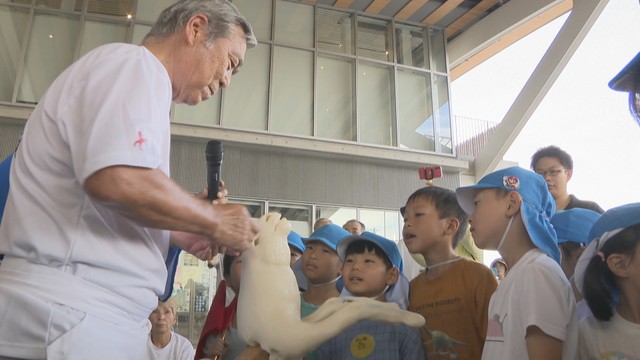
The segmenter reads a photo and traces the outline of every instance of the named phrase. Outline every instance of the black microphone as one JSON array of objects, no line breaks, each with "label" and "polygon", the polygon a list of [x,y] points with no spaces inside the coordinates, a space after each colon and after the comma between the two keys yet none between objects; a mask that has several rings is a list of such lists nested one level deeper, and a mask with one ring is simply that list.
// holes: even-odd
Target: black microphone
[{"label": "black microphone", "polygon": [[216,196],[220,189],[219,184],[221,177],[221,166],[223,158],[223,151],[222,142],[215,140],[211,140],[207,142],[205,151],[207,166],[208,201],[216,200]]}]

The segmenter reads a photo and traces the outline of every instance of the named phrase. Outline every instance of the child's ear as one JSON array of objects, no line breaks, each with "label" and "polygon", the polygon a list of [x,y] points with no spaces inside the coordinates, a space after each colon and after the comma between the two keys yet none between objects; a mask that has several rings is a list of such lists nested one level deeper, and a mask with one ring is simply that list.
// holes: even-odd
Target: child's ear
[{"label": "child's ear", "polygon": [[507,199],[508,203],[507,214],[508,216],[512,216],[516,214],[520,211],[520,208],[522,203],[522,199],[521,195],[517,192],[511,190],[508,194]]},{"label": "child's ear", "polygon": [[460,222],[458,218],[453,217],[447,219],[448,221],[446,229],[447,234],[455,234],[458,230],[460,227]]},{"label": "child's ear", "polygon": [[630,274],[629,265],[631,261],[630,257],[624,254],[612,253],[607,257],[606,261],[609,268],[615,275],[621,278],[628,278]]},{"label": "child's ear", "polygon": [[387,272],[387,279],[386,284],[390,286],[395,284],[398,281],[400,273],[399,274],[399,269],[395,267],[392,268],[392,269]]}]

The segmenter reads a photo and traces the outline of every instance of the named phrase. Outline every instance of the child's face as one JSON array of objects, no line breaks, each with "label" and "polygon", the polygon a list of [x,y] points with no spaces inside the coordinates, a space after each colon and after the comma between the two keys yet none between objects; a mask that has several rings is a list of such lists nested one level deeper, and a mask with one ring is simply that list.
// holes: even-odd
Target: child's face
[{"label": "child's face", "polygon": [[169,332],[176,321],[176,318],[172,308],[166,304],[160,303],[156,309],[150,314],[149,319],[152,325],[152,330],[157,333],[164,332]]},{"label": "child's face", "polygon": [[496,249],[506,229],[509,218],[506,213],[509,204],[508,197],[503,197],[499,195],[492,189],[477,190],[474,197],[475,210],[469,217],[470,230],[476,245],[482,249]]},{"label": "child's face", "polygon": [[293,266],[295,262],[299,260],[301,258],[303,253],[299,250],[296,248],[289,246],[290,250],[290,266]]},{"label": "child's face", "polygon": [[347,255],[342,270],[342,274],[345,287],[349,291],[355,296],[366,297],[379,297],[387,285],[392,285],[397,281],[398,273],[386,268],[384,261],[375,252],[365,249],[365,253]]},{"label": "child's face", "polygon": [[451,241],[445,237],[445,233],[449,220],[448,218],[440,219],[439,214],[436,208],[430,200],[417,198],[407,203],[404,214],[403,238],[408,250],[412,253],[418,253],[423,254],[436,244],[440,244],[444,241]]},{"label": "child's face", "polygon": [[313,284],[320,284],[331,281],[340,275],[341,271],[342,263],[337,253],[319,241],[310,241],[306,243],[306,248],[302,256],[302,271],[309,282]]}]

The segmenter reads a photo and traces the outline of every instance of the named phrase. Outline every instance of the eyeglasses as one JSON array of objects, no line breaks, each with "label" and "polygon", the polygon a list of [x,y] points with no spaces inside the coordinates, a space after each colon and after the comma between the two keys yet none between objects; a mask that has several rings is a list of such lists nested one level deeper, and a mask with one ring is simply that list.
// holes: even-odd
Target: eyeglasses
[{"label": "eyeglasses", "polygon": [[545,170],[536,170],[535,172],[539,174],[545,178],[548,176],[554,178],[552,177],[556,177],[563,172],[566,172],[566,169],[560,168],[551,168],[553,169]]}]

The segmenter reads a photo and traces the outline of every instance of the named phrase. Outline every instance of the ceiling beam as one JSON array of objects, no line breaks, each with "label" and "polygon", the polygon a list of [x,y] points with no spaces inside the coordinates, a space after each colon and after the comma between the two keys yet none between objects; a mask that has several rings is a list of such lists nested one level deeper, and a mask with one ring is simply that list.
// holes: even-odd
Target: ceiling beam
[{"label": "ceiling beam", "polygon": [[397,13],[395,14],[394,18],[397,20],[406,20],[410,17],[419,9],[430,0],[411,0]]},{"label": "ceiling beam", "polygon": [[504,155],[562,72],[593,25],[604,9],[609,0],[581,0],[574,2],[573,9],[567,19],[520,92],[484,149],[476,159],[474,164],[476,180],[483,176],[495,170],[499,165]]},{"label": "ceiling beam", "polygon": [[355,0],[337,0],[334,4],[333,6],[339,8],[349,8],[350,6],[354,1]]},{"label": "ceiling beam", "polygon": [[375,0],[365,9],[365,13],[372,14],[378,14],[389,4],[390,0]]},{"label": "ceiling beam", "polygon": [[435,25],[452,11],[465,0],[449,0],[445,2],[423,20],[422,23],[428,25]]},{"label": "ceiling beam", "polygon": [[445,35],[447,39],[448,38],[460,31],[463,28],[474,21],[487,10],[497,4],[501,0],[483,0],[448,26],[447,26]]},{"label": "ceiling beam", "polygon": [[573,6],[572,1],[566,0],[543,13],[538,15],[506,33],[506,34],[486,47],[471,56],[466,58],[461,62],[450,66],[450,79],[453,81],[516,42],[571,10]]}]

